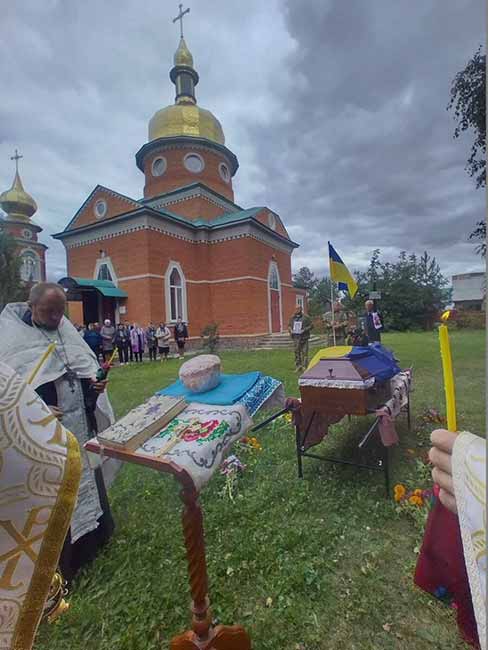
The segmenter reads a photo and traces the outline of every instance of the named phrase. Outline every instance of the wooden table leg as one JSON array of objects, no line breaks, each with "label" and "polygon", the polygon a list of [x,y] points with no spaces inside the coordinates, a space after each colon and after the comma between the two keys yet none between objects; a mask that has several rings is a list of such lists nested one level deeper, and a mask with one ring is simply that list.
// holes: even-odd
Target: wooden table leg
[{"label": "wooden table leg", "polygon": [[183,529],[189,571],[190,585],[192,600],[192,629],[173,638],[170,645],[170,650],[251,650],[250,638],[241,626],[212,626],[212,622],[208,594],[208,581],[206,563],[202,510],[198,502],[198,495],[195,490],[184,489],[181,494],[184,505],[182,517]]}]

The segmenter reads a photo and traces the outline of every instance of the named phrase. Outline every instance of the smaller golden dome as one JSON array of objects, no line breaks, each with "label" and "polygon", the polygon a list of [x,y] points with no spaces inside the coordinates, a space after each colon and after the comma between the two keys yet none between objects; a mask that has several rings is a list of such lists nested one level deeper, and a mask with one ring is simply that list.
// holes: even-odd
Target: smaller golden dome
[{"label": "smaller golden dome", "polygon": [[16,171],[14,181],[11,188],[0,195],[0,206],[7,214],[7,218],[11,220],[19,220],[28,221],[33,214],[37,211],[37,205],[33,198],[24,190],[18,171]]},{"label": "smaller golden dome", "polygon": [[165,137],[189,136],[205,138],[222,145],[225,145],[225,137],[220,123],[211,112],[196,105],[186,104],[174,104],[166,107],[156,112],[149,123],[149,141]]},{"label": "smaller golden dome", "polygon": [[178,66],[182,65],[194,68],[193,67],[193,57],[187,46],[185,41],[182,36],[178,48],[175,53],[174,58],[174,65]]}]

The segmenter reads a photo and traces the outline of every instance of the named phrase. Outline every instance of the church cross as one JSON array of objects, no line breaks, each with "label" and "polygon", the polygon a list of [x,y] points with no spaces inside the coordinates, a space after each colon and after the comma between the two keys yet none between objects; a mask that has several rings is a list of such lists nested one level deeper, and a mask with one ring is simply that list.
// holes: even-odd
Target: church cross
[{"label": "church cross", "polygon": [[179,15],[173,19],[173,24],[180,20],[180,37],[183,38],[183,19],[184,15],[190,12],[190,8],[183,10],[183,5],[179,3]]},{"label": "church cross", "polygon": [[18,174],[18,160],[24,157],[23,156],[19,154],[17,149],[15,149],[15,155],[9,158],[12,160],[15,160],[16,167],[16,171]]}]

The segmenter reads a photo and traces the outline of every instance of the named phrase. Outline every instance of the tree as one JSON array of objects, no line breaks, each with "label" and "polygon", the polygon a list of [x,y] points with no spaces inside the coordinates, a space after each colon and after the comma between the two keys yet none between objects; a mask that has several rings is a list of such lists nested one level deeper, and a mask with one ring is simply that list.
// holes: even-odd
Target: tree
[{"label": "tree", "polygon": [[21,261],[18,255],[15,240],[8,234],[4,231],[0,229],[0,312],[7,303],[21,301],[25,300],[27,296],[27,291],[25,286],[20,277],[20,269]]},{"label": "tree", "polygon": [[293,274],[293,287],[304,289],[310,291],[316,287],[318,281],[315,277],[313,272],[307,267],[301,267],[297,273]]},{"label": "tree", "polygon": [[320,316],[330,309],[331,293],[331,285],[330,280],[327,276],[317,281],[315,285],[309,293],[309,300],[308,302],[309,312],[312,317]]},{"label": "tree", "polygon": [[[482,53],[481,45],[465,68],[455,76],[450,91],[451,98],[447,110],[453,109],[457,125],[454,131],[454,138],[458,138],[463,131],[473,130],[475,138],[471,148],[471,152],[466,165],[466,171],[470,176],[475,178],[477,188],[484,187],[486,183],[486,55]],[[484,256],[486,252],[486,221],[479,221],[471,234],[470,238],[481,242],[475,251]]]},{"label": "tree", "polygon": [[425,252],[421,257],[402,251],[396,262],[381,262],[380,251],[376,250],[373,254],[368,271],[355,273],[359,288],[354,300],[347,296],[343,301],[345,308],[358,314],[364,313],[364,302],[374,285],[382,296],[378,306],[388,329],[405,330],[415,328],[431,328],[439,311],[450,300],[445,288],[447,281],[442,275],[437,261]]}]

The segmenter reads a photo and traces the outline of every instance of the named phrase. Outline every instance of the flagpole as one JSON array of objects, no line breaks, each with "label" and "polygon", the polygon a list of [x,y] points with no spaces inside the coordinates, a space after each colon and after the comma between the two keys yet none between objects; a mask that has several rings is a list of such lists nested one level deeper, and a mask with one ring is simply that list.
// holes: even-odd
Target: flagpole
[{"label": "flagpole", "polygon": [[335,324],[334,303],[334,284],[332,280],[331,281],[331,303],[332,323],[333,345],[336,346],[336,339]]},{"label": "flagpole", "polygon": [[332,324],[332,328],[333,342],[334,348],[336,345],[335,321],[334,310],[334,283],[332,279],[331,257],[330,250],[330,241],[328,242],[329,264],[329,270],[331,290],[331,304]]}]

